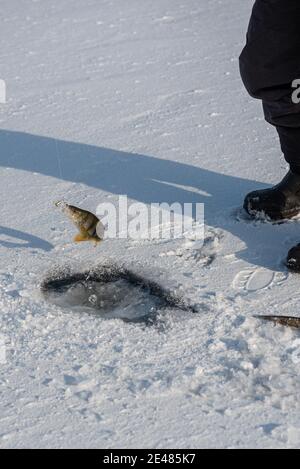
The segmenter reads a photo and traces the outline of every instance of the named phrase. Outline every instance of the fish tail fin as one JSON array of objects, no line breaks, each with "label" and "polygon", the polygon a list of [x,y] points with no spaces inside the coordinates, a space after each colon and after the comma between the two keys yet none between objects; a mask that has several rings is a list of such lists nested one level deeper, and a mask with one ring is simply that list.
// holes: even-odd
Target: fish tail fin
[{"label": "fish tail fin", "polygon": [[89,240],[89,236],[84,234],[78,233],[80,234],[77,234],[74,238],[74,242],[78,243],[81,242],[87,241]]}]

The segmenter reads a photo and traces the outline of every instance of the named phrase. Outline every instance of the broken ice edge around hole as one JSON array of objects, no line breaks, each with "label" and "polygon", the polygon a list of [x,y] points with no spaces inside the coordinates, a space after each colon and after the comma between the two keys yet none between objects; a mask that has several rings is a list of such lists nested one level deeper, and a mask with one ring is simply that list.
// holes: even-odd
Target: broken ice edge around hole
[{"label": "broken ice edge around hole", "polygon": [[[136,323],[142,323],[148,326],[157,324],[162,313],[168,309],[174,309],[195,314],[200,312],[198,306],[191,304],[182,297],[161,286],[160,284],[128,269],[122,266],[118,266],[114,264],[103,264],[92,269],[79,272],[74,271],[69,267],[57,268],[48,275],[42,282],[40,287],[44,299],[49,302],[58,305],[52,298],[59,298],[68,293],[73,287],[82,287],[88,291],[89,285],[97,284],[107,286],[117,284],[117,282],[126,282],[128,289],[137,289],[145,295],[155,299],[157,303],[155,307],[150,311],[135,317],[110,316],[107,312],[101,311],[101,307],[97,308],[90,306],[87,312],[91,314],[96,315],[102,319],[121,319],[125,322]],[[77,305],[67,303],[61,307],[71,310]],[[118,305],[113,305],[112,310]],[[77,306],[84,306],[83,304]]]}]

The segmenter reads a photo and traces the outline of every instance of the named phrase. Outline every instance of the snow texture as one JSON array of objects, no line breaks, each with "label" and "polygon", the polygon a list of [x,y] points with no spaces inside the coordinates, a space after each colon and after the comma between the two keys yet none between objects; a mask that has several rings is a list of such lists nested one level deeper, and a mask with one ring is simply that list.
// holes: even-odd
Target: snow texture
[{"label": "snow texture", "polygon": [[[6,82],[7,104],[0,104],[0,193],[1,197],[0,248],[0,444],[2,448],[137,448],[259,448],[294,448],[300,446],[299,390],[300,332],[259,321],[252,316],[262,314],[299,315],[299,276],[288,274],[283,263],[287,252],[300,238],[299,221],[276,225],[260,221],[250,222],[240,210],[245,192],[275,184],[286,171],[275,130],[263,121],[260,103],[248,98],[239,77],[238,57],[245,41],[245,33],[253,1],[245,0],[85,0],[1,0],[1,78]],[[107,263],[124,266],[198,307],[196,312],[164,308],[159,327],[116,317],[106,318],[70,307],[45,300],[39,284],[55,272],[68,269],[80,273]],[[96,248],[89,244],[73,244],[74,227],[52,205],[61,199],[94,212],[99,202],[115,202],[121,193],[138,202],[205,202],[206,230],[204,247],[192,240],[154,241],[107,240]],[[151,307],[152,295],[132,298]]]}]

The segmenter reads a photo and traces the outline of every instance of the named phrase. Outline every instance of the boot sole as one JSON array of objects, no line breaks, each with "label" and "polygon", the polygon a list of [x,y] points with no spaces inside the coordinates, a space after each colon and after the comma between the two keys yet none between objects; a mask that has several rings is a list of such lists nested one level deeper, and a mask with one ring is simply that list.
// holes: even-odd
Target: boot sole
[{"label": "boot sole", "polygon": [[296,266],[292,264],[289,264],[287,261],[286,265],[287,267],[290,272],[300,274],[300,266]]},{"label": "boot sole", "polygon": [[292,262],[288,259],[286,262],[286,267],[287,265],[288,270],[294,273],[300,273],[300,264],[298,263]]},{"label": "boot sole", "polygon": [[261,211],[252,210],[250,211],[246,209],[245,209],[247,213],[251,218],[256,219],[264,219],[273,222],[283,222],[286,220],[290,220],[300,215],[300,206],[299,208],[282,212],[268,212],[268,214],[265,213],[267,212]]}]

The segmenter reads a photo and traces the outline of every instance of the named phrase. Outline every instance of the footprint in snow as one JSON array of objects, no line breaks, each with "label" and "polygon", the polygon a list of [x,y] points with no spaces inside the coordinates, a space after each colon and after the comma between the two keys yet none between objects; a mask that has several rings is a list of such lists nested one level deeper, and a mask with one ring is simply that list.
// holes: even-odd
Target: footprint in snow
[{"label": "footprint in snow", "polygon": [[216,230],[208,229],[206,233],[204,241],[200,241],[195,239],[187,239],[182,247],[176,250],[161,253],[159,257],[174,256],[183,258],[187,261],[193,261],[197,263],[203,267],[208,267],[213,263],[217,256],[219,249],[220,245],[220,241],[222,237],[222,233],[220,230]]},{"label": "footprint in snow", "polygon": [[235,277],[233,281],[233,286],[235,289],[245,293],[248,293],[260,291],[272,288],[275,286],[283,284],[287,280],[288,276],[288,272],[274,272],[269,270],[265,268],[258,268],[256,269],[246,269],[239,272]]}]

